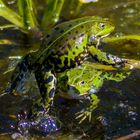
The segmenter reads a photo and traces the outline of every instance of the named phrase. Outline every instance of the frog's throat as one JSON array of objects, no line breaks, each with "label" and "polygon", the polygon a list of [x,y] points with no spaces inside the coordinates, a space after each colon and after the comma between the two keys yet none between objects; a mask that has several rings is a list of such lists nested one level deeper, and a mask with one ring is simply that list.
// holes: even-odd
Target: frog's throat
[{"label": "frog's throat", "polygon": [[98,46],[99,46],[102,39],[110,35],[110,33],[109,33],[105,35],[100,37],[95,37],[97,38],[97,42],[96,47],[98,50]]}]

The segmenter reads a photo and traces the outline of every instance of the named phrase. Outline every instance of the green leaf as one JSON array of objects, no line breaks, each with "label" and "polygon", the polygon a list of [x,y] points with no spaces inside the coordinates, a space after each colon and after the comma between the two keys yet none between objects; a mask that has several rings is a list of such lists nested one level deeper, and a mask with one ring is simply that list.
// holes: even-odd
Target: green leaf
[{"label": "green leaf", "polygon": [[64,4],[64,0],[46,0],[46,5],[47,5],[45,10],[44,13],[42,20],[41,25],[43,29],[48,30],[50,28],[55,25],[55,24],[59,19],[63,5]]},{"label": "green leaf", "polygon": [[22,19],[19,14],[18,14],[9,8],[4,4],[2,0],[0,0],[0,16],[1,16],[10,22],[21,28],[24,28],[24,24],[22,23]]},{"label": "green leaf", "polygon": [[9,45],[15,45],[16,43],[11,40],[5,39],[0,39],[0,45],[4,45],[2,44]]},{"label": "green leaf", "polygon": [[36,17],[36,9],[34,4],[32,0],[18,0],[18,3],[17,3],[20,15],[22,17],[22,21],[25,27],[29,29],[32,28],[37,28],[38,24]]},{"label": "green leaf", "polygon": [[8,28],[12,28],[17,26],[13,24],[8,24],[6,25],[0,25],[0,30],[1,30]]}]

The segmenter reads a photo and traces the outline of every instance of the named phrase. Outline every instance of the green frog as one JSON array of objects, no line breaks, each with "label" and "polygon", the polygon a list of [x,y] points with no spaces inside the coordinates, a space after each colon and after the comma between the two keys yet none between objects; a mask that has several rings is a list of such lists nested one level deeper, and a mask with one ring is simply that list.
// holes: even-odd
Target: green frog
[{"label": "green frog", "polygon": [[[64,72],[57,74],[57,82],[58,80],[57,88],[56,92],[58,96],[62,96],[64,98],[73,99],[84,100],[88,101],[89,104],[84,107],[81,111],[75,114],[79,124],[83,122],[85,119],[89,119],[90,122],[91,120],[93,110],[97,108],[100,101],[97,94],[94,94],[99,91],[103,84],[105,80],[121,81],[128,76],[129,72],[127,71],[118,71],[118,69],[109,70],[105,70],[106,65],[102,65],[98,64],[99,65],[101,66],[100,69],[93,69],[98,65],[87,61],[77,67],[67,70]],[[28,130],[32,129],[36,130],[45,134],[52,132],[56,132],[59,128],[60,130],[61,123],[57,118],[49,115],[45,113],[43,116],[39,115],[35,118],[30,121],[31,120],[26,120],[25,117],[22,117],[20,112],[20,117],[18,114],[19,121],[17,125],[18,131],[20,131],[20,133],[24,133]],[[21,114],[26,116],[26,115],[25,111]],[[31,81],[29,80],[29,82],[33,82]],[[40,97],[39,95],[38,98]],[[23,129],[24,126],[24,131]]]},{"label": "green frog", "polygon": [[[81,123],[87,118],[89,118],[89,121],[91,121],[91,117],[93,110],[97,108],[100,101],[96,93],[98,92],[103,85],[104,83],[104,81],[112,80],[113,81],[119,82],[126,78],[130,73],[129,71],[118,71],[118,69],[113,68],[113,70],[110,68],[109,70],[105,70],[107,66],[108,65],[103,65],[97,64],[87,61],[84,62],[84,63],[77,67],[67,70],[66,71],[61,73],[57,73],[57,81],[58,83],[56,88],[57,90],[56,91],[57,95],[67,99],[88,100],[89,102],[89,106],[88,106],[79,112],[75,114],[78,116],[75,118],[80,119],[79,123]],[[43,115],[45,116],[39,116],[36,118],[35,119],[36,122],[40,122],[47,117],[48,117],[48,114]],[[97,65],[101,67],[97,69],[96,70]],[[28,82],[34,82],[29,80],[29,77],[26,79],[30,81]],[[37,100],[41,100],[41,99],[39,95],[38,97],[39,99]],[[23,89],[20,87],[18,87],[22,89],[19,90],[22,90]],[[27,91],[26,91],[27,93],[29,92]]]},{"label": "green frog", "polygon": [[89,100],[90,104],[90,106],[78,113],[77,119],[80,118],[81,118],[79,122],[80,123],[84,120],[89,117],[89,122],[91,119],[91,115],[93,110],[97,108],[99,101],[100,101],[98,97],[95,93],[97,93],[103,85],[104,81],[109,80],[119,82],[126,78],[130,73],[129,71],[118,71],[117,69],[111,70],[104,70],[105,65],[102,66],[103,69],[93,69],[93,68],[95,64],[90,62],[85,61],[81,66],[80,64],[80,66],[66,71],[58,75],[58,79],[57,92],[60,96],[65,97],[63,98],[83,100],[84,99]]},{"label": "green frog", "polygon": [[57,73],[63,72],[68,69],[74,68],[80,65],[90,56],[99,62],[111,65],[122,64],[124,60],[110,54],[103,52],[98,49],[98,45],[100,42],[101,38],[105,37],[111,33],[114,29],[112,23],[99,17],[91,16],[72,20],[67,22],[64,22],[55,26],[52,30],[50,30],[44,38],[42,42],[41,47],[38,51],[27,54],[18,64],[13,73],[11,80],[12,81],[10,86],[6,92],[15,94],[14,93],[13,89],[15,89],[20,81],[23,79],[27,72],[33,72],[37,81],[40,90],[41,98],[35,102],[32,108],[31,116],[35,116],[43,113],[48,111],[53,102],[54,97],[56,89],[57,81],[57,77],[56,79]]}]

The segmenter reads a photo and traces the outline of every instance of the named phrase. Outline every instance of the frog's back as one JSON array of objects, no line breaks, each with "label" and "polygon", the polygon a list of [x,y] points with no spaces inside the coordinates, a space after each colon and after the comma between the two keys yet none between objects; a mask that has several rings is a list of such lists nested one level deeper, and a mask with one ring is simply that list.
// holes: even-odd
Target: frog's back
[{"label": "frog's back", "polygon": [[[45,59],[47,57],[54,51],[60,50],[60,43],[66,44],[64,43],[68,41],[66,40],[71,40],[69,39],[77,35],[83,33],[81,32],[85,31],[85,29],[84,27],[86,23],[91,23],[95,21],[102,21],[103,19],[99,17],[91,16],[90,17],[86,17],[78,19],[76,19],[66,22],[64,22],[55,26],[52,30],[50,30],[44,38],[42,42],[42,44],[40,50],[38,51],[37,58],[36,60],[42,58],[40,59]],[[86,28],[86,30],[91,30],[88,28]]]},{"label": "frog's back", "polygon": [[102,18],[93,16],[90,17],[88,16],[83,18],[77,19],[76,19],[69,21],[64,22],[57,25],[46,34],[43,40],[41,47],[44,49],[50,48],[48,47],[55,42],[60,38],[63,38],[67,33],[68,35],[70,31],[71,33],[71,31],[79,26],[80,26],[86,23],[87,22],[91,22],[89,21],[93,22],[93,20],[102,20]]}]

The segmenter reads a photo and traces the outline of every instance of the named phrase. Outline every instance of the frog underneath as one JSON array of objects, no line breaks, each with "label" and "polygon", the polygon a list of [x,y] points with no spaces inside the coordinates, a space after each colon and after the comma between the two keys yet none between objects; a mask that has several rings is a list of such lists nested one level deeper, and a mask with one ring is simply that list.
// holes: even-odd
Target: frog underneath
[{"label": "frog underneath", "polygon": [[[89,104],[89,105],[83,108],[80,112],[76,113],[77,119],[80,119],[79,123],[83,122],[86,118],[89,118],[89,121],[91,121],[92,112],[97,108],[100,101],[97,94],[94,93],[98,92],[103,85],[104,83],[104,81],[112,80],[113,81],[119,82],[126,78],[130,73],[129,71],[118,71],[118,69],[113,68],[113,70],[105,70],[105,67],[109,67],[106,65],[99,65],[101,66],[100,69],[96,69],[95,67],[100,64],[96,64],[91,62],[85,61],[84,63],[79,66],[75,68],[73,68],[64,72],[60,73],[57,74],[57,81],[58,81],[56,89],[58,89],[56,91],[57,95],[67,99],[87,100]],[[36,121],[41,123],[42,119],[44,119],[48,117],[48,114],[44,114],[44,116],[41,115],[31,121]],[[28,75],[28,79],[26,76],[26,81],[29,80],[29,82],[30,82],[35,84],[35,78],[29,78],[33,76],[34,75]],[[16,90],[20,93],[24,95],[23,92],[23,88],[21,88],[20,83]],[[27,97],[27,94],[29,89],[27,89],[25,94],[26,96],[24,97]],[[37,96],[38,101],[41,100],[40,96]],[[24,86],[26,86],[26,82],[25,81]],[[33,110],[31,110],[36,112],[38,111]]]},{"label": "frog underneath", "polygon": [[[90,56],[91,56],[100,62],[113,65],[123,63],[123,60],[117,57],[107,53],[99,51],[96,47],[98,44],[100,39],[108,35],[114,30],[114,26],[110,22],[99,17],[86,17],[73,20],[59,24],[52,29],[44,38],[42,42],[41,48],[36,52],[27,54],[16,67],[13,75],[11,79],[12,82],[7,92],[13,93],[13,89],[15,89],[21,79],[22,80],[26,72],[34,72],[40,91],[41,96],[41,100],[39,100],[34,104],[32,114],[35,115],[41,114],[48,111],[50,107],[53,103],[54,93],[55,95],[57,81],[56,78],[56,73],[64,72],[66,70],[80,65]],[[33,111],[37,109],[40,108],[40,111],[36,112],[37,111]]]},{"label": "frog underneath", "polygon": [[117,69],[111,70],[104,70],[105,65],[102,66],[103,69],[93,69],[93,66],[96,64],[89,62],[84,62],[83,64],[78,67],[68,70],[60,74],[59,75],[58,77],[57,94],[65,98],[72,99],[84,99],[89,100],[90,104],[90,106],[89,106],[77,114],[80,115],[76,118],[81,118],[79,122],[80,123],[85,119],[89,117],[89,122],[91,119],[91,115],[93,110],[97,108],[99,101],[100,101],[98,97],[95,93],[98,92],[103,85],[104,81],[110,80],[114,81],[119,82],[126,78],[130,73],[129,71],[118,71]]}]

